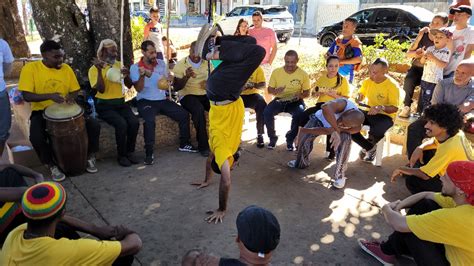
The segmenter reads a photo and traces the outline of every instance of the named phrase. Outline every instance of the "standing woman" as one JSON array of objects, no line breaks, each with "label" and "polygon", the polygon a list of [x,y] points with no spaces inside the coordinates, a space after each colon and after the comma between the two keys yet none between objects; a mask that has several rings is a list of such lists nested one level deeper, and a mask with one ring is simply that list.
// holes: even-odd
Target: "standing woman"
[{"label": "standing woman", "polygon": [[249,34],[248,31],[249,27],[248,22],[245,18],[241,18],[238,22],[236,29],[234,33],[234,35],[239,36],[245,36]]},{"label": "standing woman", "polygon": [[[339,58],[336,56],[329,56],[326,60],[326,71],[323,72],[321,77],[317,80],[315,85],[315,89],[312,94],[313,97],[318,97],[317,104],[313,107],[306,109],[302,115],[298,119],[299,126],[304,126],[309,120],[310,116],[320,110],[322,105],[327,102],[339,98],[349,98],[349,84],[346,78],[339,74]],[[326,152],[330,153],[328,155],[326,159],[333,160],[335,155],[334,151],[330,148],[329,137],[327,139]]]}]

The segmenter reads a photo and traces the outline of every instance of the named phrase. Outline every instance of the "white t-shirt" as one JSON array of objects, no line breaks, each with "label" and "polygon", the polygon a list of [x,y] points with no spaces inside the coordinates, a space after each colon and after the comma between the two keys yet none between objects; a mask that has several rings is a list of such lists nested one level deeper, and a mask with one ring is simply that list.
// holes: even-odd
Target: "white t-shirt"
[{"label": "white t-shirt", "polygon": [[[431,60],[427,60],[425,63],[423,71],[422,80],[426,82],[433,83],[437,83],[441,80],[443,79],[443,68],[439,67],[435,62]],[[442,61],[447,62],[449,61],[450,56],[450,52],[448,48],[446,47],[438,49],[435,48],[435,46],[431,46],[426,49],[426,52],[430,52],[437,58]]]},{"label": "white t-shirt", "polygon": [[14,60],[11,50],[7,42],[2,39],[0,39],[0,92],[4,91],[6,88],[6,84],[4,80],[4,76],[3,65],[5,63],[12,63]]},{"label": "white t-shirt", "polygon": [[446,75],[454,71],[459,64],[464,58],[465,52],[469,44],[474,44],[474,29],[471,25],[466,28],[461,30],[456,30],[455,26],[454,26],[449,28],[449,29],[453,34],[454,50],[452,54],[451,58],[447,66],[444,70],[444,74]]}]

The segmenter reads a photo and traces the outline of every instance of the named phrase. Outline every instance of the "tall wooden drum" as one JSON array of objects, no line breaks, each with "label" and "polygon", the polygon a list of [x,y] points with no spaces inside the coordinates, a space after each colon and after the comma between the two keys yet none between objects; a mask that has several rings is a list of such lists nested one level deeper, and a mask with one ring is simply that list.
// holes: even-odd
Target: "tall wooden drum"
[{"label": "tall wooden drum", "polygon": [[52,147],[55,158],[58,165],[67,175],[79,175],[85,172],[87,161],[87,154],[88,140],[85,125],[85,121],[82,108],[76,104],[64,104],[54,104],[46,108],[43,115],[46,121],[46,129],[50,137]]}]

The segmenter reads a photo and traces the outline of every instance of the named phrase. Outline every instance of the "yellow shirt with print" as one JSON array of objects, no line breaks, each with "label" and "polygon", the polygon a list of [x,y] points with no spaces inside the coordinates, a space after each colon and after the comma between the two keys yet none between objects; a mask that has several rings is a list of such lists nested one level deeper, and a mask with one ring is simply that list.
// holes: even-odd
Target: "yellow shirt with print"
[{"label": "yellow shirt with print", "polygon": [[121,245],[119,241],[100,241],[92,239],[84,239],[72,240],[64,238],[57,240],[50,237],[42,237],[31,239],[24,239],[23,235],[26,230],[27,224],[22,224],[10,232],[0,252],[0,265],[98,265],[110,265],[119,257],[121,250]]},{"label": "yellow shirt with print", "polygon": [[[193,70],[196,75],[195,79],[194,77],[189,78],[184,88],[178,91],[178,95],[181,97],[188,95],[206,95],[206,82],[208,78],[208,67],[209,63],[205,60],[202,60],[200,65],[197,69],[193,67]],[[177,63],[173,69],[173,72],[177,78],[182,78],[185,76],[187,67],[188,68],[193,66],[189,62],[189,57],[187,57],[182,59]]]},{"label": "yellow shirt with print", "polygon": [[[332,78],[328,78],[327,76],[327,72],[323,72],[321,77],[316,82],[315,86],[318,87],[318,92],[326,93],[329,92],[333,92],[337,93],[337,94],[345,97],[349,97],[349,84],[346,78],[342,76],[340,76],[340,83],[338,87],[336,87],[338,77],[336,76]],[[336,99],[328,95],[323,95],[318,98],[317,103],[326,102]]]},{"label": "yellow shirt with print", "polygon": [[[359,93],[365,97],[364,102],[368,105],[372,107],[380,105],[388,106],[389,105],[397,107],[399,106],[400,98],[400,90],[397,83],[392,78],[388,77],[386,80],[380,83],[376,83],[369,78],[363,81]],[[384,112],[380,113],[390,116],[392,119],[396,117],[396,113],[388,114]]]},{"label": "yellow shirt with print", "polygon": [[[264,71],[262,67],[260,65],[252,74],[248,80],[248,82],[250,82],[256,84],[264,82],[266,82],[265,77]],[[241,95],[250,95],[254,94],[259,93],[259,89],[255,88],[250,88],[252,89],[247,89],[242,91]]]},{"label": "yellow shirt with print", "polygon": [[276,69],[272,72],[268,86],[275,88],[281,87],[285,87],[284,91],[274,96],[281,100],[286,101],[294,99],[297,94],[306,91],[310,89],[310,84],[309,75],[305,71],[298,67],[294,73],[288,74],[283,67]]},{"label": "yellow shirt with print", "polygon": [[[107,79],[106,76],[107,71],[112,67],[119,69],[121,69],[121,64],[118,60],[114,62],[113,66],[108,65],[102,69],[102,77],[104,81],[105,88],[104,93],[98,92],[95,97],[99,99],[105,99],[103,100],[113,99],[117,99],[124,98],[124,95],[122,93],[122,84],[120,83],[113,82]],[[98,76],[98,72],[97,67],[93,66],[89,69],[88,74],[89,80],[91,87],[95,87],[97,83]]]},{"label": "yellow shirt with print", "polygon": [[[80,87],[74,72],[70,66],[66,64],[61,65],[60,69],[46,67],[42,61],[37,61],[26,64],[22,69],[20,76],[18,88],[21,91],[29,92],[37,94],[43,94],[58,93],[65,97],[68,94],[79,90]],[[46,101],[36,102],[31,102],[31,107],[32,111],[38,111],[43,110],[54,103],[51,99]]]},{"label": "yellow shirt with print", "polygon": [[436,193],[434,199],[442,208],[422,215],[410,215],[406,217],[407,224],[410,230],[420,239],[431,242],[444,244],[446,257],[451,265],[469,266],[474,265],[474,206],[468,204],[457,206],[453,199],[449,197],[442,196],[441,193]]},{"label": "yellow shirt with print", "polygon": [[473,160],[473,151],[469,141],[465,136],[463,131],[460,130],[457,134],[452,137],[441,143],[440,143],[435,139],[435,146],[437,146],[436,152],[429,162],[425,165],[419,169],[426,174],[431,177],[438,175],[444,175],[449,164],[455,161],[460,161]]}]

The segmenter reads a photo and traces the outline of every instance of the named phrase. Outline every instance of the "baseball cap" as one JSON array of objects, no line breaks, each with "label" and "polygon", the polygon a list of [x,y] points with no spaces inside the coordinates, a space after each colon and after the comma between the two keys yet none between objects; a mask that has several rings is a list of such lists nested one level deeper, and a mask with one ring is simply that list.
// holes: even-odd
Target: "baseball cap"
[{"label": "baseball cap", "polygon": [[450,14],[455,14],[457,12],[461,13],[462,12],[466,13],[470,15],[472,15],[472,10],[471,6],[465,5],[460,5],[462,6],[455,7],[450,9]]},{"label": "baseball cap", "polygon": [[449,164],[446,172],[447,176],[451,179],[455,186],[459,188],[466,194],[467,200],[471,205],[474,205],[474,161],[456,161]]},{"label": "baseball cap", "polygon": [[447,38],[451,38],[453,35],[454,34],[447,29],[449,28],[443,27],[445,28],[435,29],[431,29],[430,32],[432,35],[436,35],[437,33],[441,33],[445,35]]},{"label": "baseball cap", "polygon": [[275,216],[269,211],[263,208],[253,205],[247,207],[238,214],[236,224],[238,232],[238,236],[240,240],[249,251],[257,253],[259,257],[263,257],[267,254],[272,251],[278,246],[280,238],[280,226]]}]

